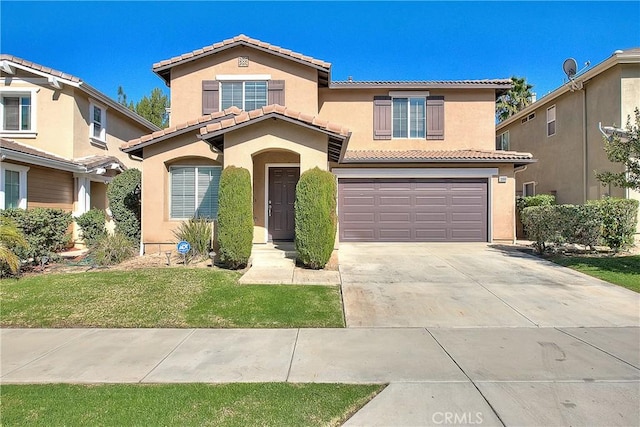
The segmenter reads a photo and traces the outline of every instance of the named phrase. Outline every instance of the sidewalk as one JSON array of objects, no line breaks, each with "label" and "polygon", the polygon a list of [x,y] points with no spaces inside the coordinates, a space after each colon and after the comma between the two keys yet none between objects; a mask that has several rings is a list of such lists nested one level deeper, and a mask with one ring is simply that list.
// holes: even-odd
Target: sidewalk
[{"label": "sidewalk", "polygon": [[487,425],[606,425],[637,425],[640,421],[640,327],[628,328],[458,328],[253,329],[5,329],[0,331],[1,383],[192,383],[263,382],[388,383],[392,384],[348,421],[347,425],[414,425],[439,424],[439,417],[456,416]]}]

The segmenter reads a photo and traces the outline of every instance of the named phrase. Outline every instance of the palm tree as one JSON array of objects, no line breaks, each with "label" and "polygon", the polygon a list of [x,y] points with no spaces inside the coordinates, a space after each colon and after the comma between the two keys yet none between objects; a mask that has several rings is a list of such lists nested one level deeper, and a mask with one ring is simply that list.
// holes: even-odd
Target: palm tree
[{"label": "palm tree", "polygon": [[523,109],[532,103],[532,99],[533,95],[531,90],[534,86],[528,83],[524,77],[521,78],[514,76],[511,77],[512,83],[512,88],[498,98],[496,102],[496,115],[499,122],[505,120]]},{"label": "palm tree", "polygon": [[9,271],[13,274],[17,273],[20,267],[20,259],[14,252],[16,248],[21,247],[23,248],[27,246],[27,242],[22,233],[16,226],[14,222],[8,218],[0,217],[0,276],[2,276],[6,267],[8,267]]}]

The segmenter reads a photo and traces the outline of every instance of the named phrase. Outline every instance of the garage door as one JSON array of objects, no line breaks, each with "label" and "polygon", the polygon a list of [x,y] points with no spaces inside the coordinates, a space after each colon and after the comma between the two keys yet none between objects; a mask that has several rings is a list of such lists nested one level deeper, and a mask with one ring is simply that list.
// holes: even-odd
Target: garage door
[{"label": "garage door", "polygon": [[388,241],[398,242],[407,241],[487,241],[487,179],[348,179],[339,179],[339,204],[340,240],[347,242]]}]

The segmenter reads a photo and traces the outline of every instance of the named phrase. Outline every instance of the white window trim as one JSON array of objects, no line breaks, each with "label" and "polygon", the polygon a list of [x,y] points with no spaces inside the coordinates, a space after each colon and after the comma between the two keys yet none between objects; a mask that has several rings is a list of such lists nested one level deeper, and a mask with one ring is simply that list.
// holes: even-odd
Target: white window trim
[{"label": "white window trim", "polygon": [[[530,182],[525,182],[523,183],[522,192],[523,197],[530,196],[535,196],[536,194],[536,183],[533,181],[528,181]],[[526,186],[528,185],[532,185],[533,190],[533,194],[527,195],[526,192]]]},{"label": "white window trim", "polygon": [[5,170],[15,171],[19,173],[19,201],[18,208],[23,209],[27,209],[27,173],[30,168],[29,167],[7,163],[3,161],[0,164],[0,209],[5,209]]},{"label": "white window trim", "polygon": [[[508,130],[504,132],[503,132],[498,135],[498,138],[500,142],[500,148],[496,147],[496,150],[503,151],[508,151],[510,148],[510,144],[509,137],[510,139],[509,130]],[[507,146],[506,150],[505,148],[502,148],[504,144],[502,143],[505,135],[506,135],[508,140]]]},{"label": "white window trim", "polygon": [[[169,167],[169,175],[168,206],[168,215],[169,221],[184,221],[192,218],[175,218],[171,216],[172,206],[171,207],[172,193],[172,176],[171,172],[173,168],[195,168],[195,169],[203,167],[204,168],[217,168],[222,169],[222,166],[216,165],[207,165],[199,164],[195,165],[185,164],[171,164]],[[197,186],[197,172],[196,175],[195,183],[196,187],[195,196],[195,201],[194,206],[197,206],[197,199],[198,195]],[[213,218],[209,218],[209,220],[213,221]]]},{"label": "white window trim", "polygon": [[[107,131],[107,108],[105,105],[98,102],[90,98],[89,107],[89,135],[90,141],[99,145],[106,147],[107,139],[106,141]],[[95,137],[94,134],[93,111],[94,107],[100,108],[101,110],[102,127],[100,137]]]},{"label": "white window trim", "polygon": [[[265,106],[268,105],[269,97],[269,86],[268,81],[264,80],[255,80],[253,79],[239,80],[237,78],[230,80],[224,82],[226,83],[242,83],[242,107],[237,107],[242,110],[246,110],[246,106],[245,83],[262,82],[266,83],[266,102]],[[222,85],[220,85],[219,96],[219,104],[222,110],[223,98],[222,100],[223,94]],[[241,76],[234,76],[237,77],[243,77]]]},{"label": "white window trim", "polygon": [[[554,136],[557,132],[557,109],[555,104],[547,108],[546,119],[546,130],[545,130],[547,137],[549,137]],[[549,134],[549,125],[551,122],[555,122],[554,131],[552,134]],[[549,120],[549,112],[552,108],[554,111],[554,118],[553,120]]]},{"label": "white window trim", "polygon": [[[394,93],[397,95],[392,97],[391,116],[391,131],[392,139],[399,140],[406,140],[410,139],[417,140],[425,140],[427,135],[427,99],[426,99],[428,95],[424,95],[424,92],[388,92],[390,93]],[[411,137],[410,134],[411,131],[410,126],[411,120],[410,103],[410,99],[415,99],[418,98],[424,98],[424,104],[425,108],[424,112],[425,116],[424,131],[425,135],[422,137]],[[394,127],[393,126],[393,99],[408,99],[407,108],[408,115],[407,122],[407,137],[397,137],[393,136]],[[411,93],[415,93],[417,95],[410,95]]]},{"label": "white window trim", "polygon": [[[37,134],[37,98],[36,94],[39,92],[40,88],[16,87],[4,87],[0,89],[0,98],[6,94],[12,95],[29,94],[31,98],[31,130],[15,130],[5,131],[3,127],[4,123],[0,123],[0,136],[10,138],[30,138],[28,139],[36,138]],[[4,103],[0,102],[0,120],[4,121]]]}]

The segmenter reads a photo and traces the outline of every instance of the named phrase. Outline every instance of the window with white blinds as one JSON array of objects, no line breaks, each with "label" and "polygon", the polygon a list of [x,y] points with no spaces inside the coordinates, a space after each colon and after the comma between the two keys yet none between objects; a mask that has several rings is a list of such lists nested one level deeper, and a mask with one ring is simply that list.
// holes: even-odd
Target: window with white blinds
[{"label": "window with white blinds", "polygon": [[175,166],[170,168],[170,183],[171,187],[170,210],[170,215],[171,219],[187,219],[196,217],[213,219],[217,217],[218,205],[218,190],[221,171],[221,167],[189,166]]},{"label": "window with white blinds", "polygon": [[235,106],[243,110],[250,111],[263,107],[267,105],[267,81],[246,81],[244,82],[221,82],[221,105],[222,110]]}]

